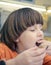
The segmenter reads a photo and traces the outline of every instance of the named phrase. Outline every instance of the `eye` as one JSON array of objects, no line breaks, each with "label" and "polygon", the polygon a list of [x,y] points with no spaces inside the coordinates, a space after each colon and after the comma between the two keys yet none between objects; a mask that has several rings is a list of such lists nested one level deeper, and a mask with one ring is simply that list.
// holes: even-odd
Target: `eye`
[{"label": "eye", "polygon": [[29,30],[33,32],[34,31],[36,30]]}]

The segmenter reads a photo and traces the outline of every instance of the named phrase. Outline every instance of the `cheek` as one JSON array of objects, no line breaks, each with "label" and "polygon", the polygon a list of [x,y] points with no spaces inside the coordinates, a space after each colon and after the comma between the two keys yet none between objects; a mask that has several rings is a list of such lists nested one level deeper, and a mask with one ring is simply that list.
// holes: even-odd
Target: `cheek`
[{"label": "cheek", "polygon": [[27,47],[31,47],[34,46],[37,40],[36,34],[34,33],[29,32],[29,34],[27,31],[27,35],[25,32],[24,34],[20,36],[20,39],[23,45]]},{"label": "cheek", "polygon": [[28,34],[27,39],[28,42],[31,43],[35,42],[36,40],[36,34],[31,33],[33,34]]}]

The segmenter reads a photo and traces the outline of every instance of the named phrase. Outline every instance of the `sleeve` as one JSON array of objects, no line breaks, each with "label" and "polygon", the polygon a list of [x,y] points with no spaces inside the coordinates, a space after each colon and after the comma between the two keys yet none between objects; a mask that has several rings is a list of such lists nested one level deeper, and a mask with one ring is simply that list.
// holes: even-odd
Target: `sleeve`
[{"label": "sleeve", "polygon": [[51,65],[51,56],[50,55],[46,55],[44,59],[44,61],[43,65]]},{"label": "sleeve", "polygon": [[0,48],[0,60],[5,58],[5,53],[3,48],[1,46]]}]

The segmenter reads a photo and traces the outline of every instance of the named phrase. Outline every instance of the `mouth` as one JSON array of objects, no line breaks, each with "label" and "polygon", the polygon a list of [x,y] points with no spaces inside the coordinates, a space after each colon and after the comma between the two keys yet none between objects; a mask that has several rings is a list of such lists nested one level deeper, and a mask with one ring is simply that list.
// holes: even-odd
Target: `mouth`
[{"label": "mouth", "polygon": [[41,39],[36,42],[36,46],[38,46],[39,47],[42,43],[42,39]]},{"label": "mouth", "polygon": [[40,43],[36,42],[36,46],[40,47],[39,46],[42,44]]}]

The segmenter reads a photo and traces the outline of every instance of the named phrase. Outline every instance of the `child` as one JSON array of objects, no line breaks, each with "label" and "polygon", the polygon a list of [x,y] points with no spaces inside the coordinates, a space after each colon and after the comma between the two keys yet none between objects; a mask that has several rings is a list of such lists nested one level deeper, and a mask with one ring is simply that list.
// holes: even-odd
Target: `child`
[{"label": "child", "polygon": [[[42,64],[46,65],[50,65],[51,63],[50,64],[51,60],[51,56],[47,55],[46,54],[46,50],[47,46],[42,48],[37,47],[39,46],[44,43],[45,43],[44,39],[44,35],[42,30],[43,24],[43,20],[41,14],[36,11],[30,8],[23,8],[18,10],[17,10],[11,13],[7,19],[1,31],[1,36],[0,51],[0,59],[5,59],[9,61],[6,62],[6,65],[44,65]],[[13,60],[8,60],[10,59],[11,59]],[[44,58],[44,63],[43,61]]]}]

